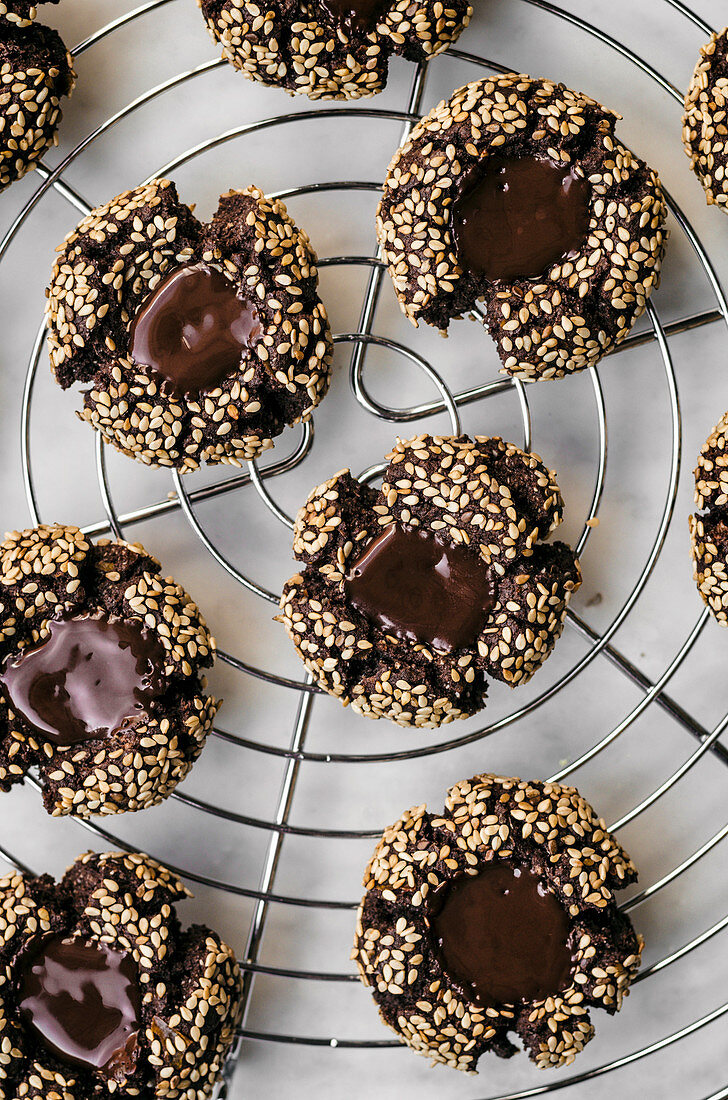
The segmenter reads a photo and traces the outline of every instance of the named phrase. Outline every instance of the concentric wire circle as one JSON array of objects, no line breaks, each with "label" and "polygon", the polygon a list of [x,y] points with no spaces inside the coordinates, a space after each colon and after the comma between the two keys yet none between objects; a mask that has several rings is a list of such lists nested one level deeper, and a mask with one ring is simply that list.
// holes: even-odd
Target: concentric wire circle
[{"label": "concentric wire circle", "polygon": [[[234,750],[282,761],[282,786],[268,818],[237,812],[179,789],[170,797],[200,824],[213,818],[264,834],[266,841],[258,882],[216,878],[182,866],[175,868],[186,878],[235,897],[253,899],[252,915],[242,965],[245,978],[246,1015],[235,1056],[242,1057],[244,1041],[376,1050],[400,1045],[392,1039],[343,1038],[258,1029],[248,1023],[257,975],[267,975],[290,987],[300,981],[333,986],[357,980],[352,972],[264,964],[260,960],[265,926],[273,907],[322,912],[354,909],[356,901],[278,891],[276,881],[286,838],[324,845],[378,837],[384,821],[367,821],[355,829],[294,823],[290,821],[301,765],[325,766],[333,779],[337,767],[385,768],[399,763],[443,756],[457,774],[459,752],[540,712],[597,662],[606,660],[635,692],[631,705],[612,727],[561,763],[549,778],[566,781],[613,745],[649,709],[657,709],[689,735],[681,763],[609,827],[626,827],[653,806],[702,761],[711,760],[717,769],[728,762],[728,753],[721,742],[728,714],[709,730],[667,692],[705,627],[709,615],[697,612],[691,629],[674,641],[672,658],[649,676],[614,644],[653,577],[675,514],[682,454],[682,415],[671,337],[707,324],[728,325],[728,303],[710,258],[684,212],[668,195],[672,226],[693,254],[713,294],[709,308],[674,322],[660,319],[658,298],[648,306],[645,326],[625,340],[617,355],[651,343],[658,356],[668,418],[660,429],[671,438],[660,511],[642,561],[625,596],[597,631],[575,610],[569,611],[567,631],[580,641],[582,652],[550,677],[540,676],[538,691],[488,723],[460,734],[447,727],[414,748],[397,735],[388,751],[312,751],[307,746],[320,693],[308,676],[292,677],[257,665],[249,643],[243,653],[219,652],[228,668],[297,697],[296,717],[288,743],[271,742],[219,726],[214,736]],[[535,434],[529,387],[512,379],[497,378],[454,391],[436,365],[412,344],[376,330],[376,313],[388,279],[377,253],[323,256],[321,271],[355,269],[366,275],[366,286],[358,326],[335,334],[337,369],[348,363],[350,396],[363,418],[392,425],[392,435],[427,430],[433,417],[444,415],[453,434],[459,432],[464,411],[504,394],[514,401],[521,423],[521,445],[530,450]],[[181,513],[213,568],[260,601],[262,611],[269,615],[279,596],[256,578],[254,563],[243,573],[202,516],[205,502],[254,492],[288,539],[293,520],[276,493],[279,480],[307,463],[315,441],[314,421],[286,434],[268,460],[210,481],[172,474],[169,496],[125,512],[117,507],[104,444],[98,438],[95,471],[105,517],[84,529],[93,536],[129,537],[135,525]],[[149,177],[168,175],[229,145],[294,127],[300,129],[327,121],[400,125],[405,136],[420,114],[429,73],[422,65],[414,70],[409,97],[402,109],[379,107],[375,99],[362,106],[313,107],[261,119],[212,135],[150,172]],[[225,63],[212,61],[182,72],[138,96],[86,136],[54,167],[40,166],[41,181],[0,242],[0,264],[17,234],[33,219],[45,199],[55,191],[83,216],[93,205],[64,178],[116,126],[169,91],[205,78]],[[519,1100],[577,1086],[662,1051],[728,1015],[728,1001],[679,1026],[656,1041],[581,1073],[552,1076],[544,1084],[487,1100]],[[608,424],[603,375],[608,363],[587,371],[596,454],[589,500],[574,544],[582,556],[592,537],[603,501],[608,464]],[[34,461],[32,421],[39,372],[46,369],[45,328],[40,324],[30,356],[23,395],[21,447],[26,494],[33,522],[45,521],[38,503],[43,470]],[[395,408],[376,399],[367,374],[373,348],[384,352],[408,372],[426,379],[435,397]],[[576,14],[543,0],[519,0],[614,52],[648,78],[679,106],[682,93],[647,61]],[[717,848],[728,834],[728,823],[623,905],[630,911],[651,899]],[[377,194],[380,179],[324,181],[277,191],[286,202],[311,197],[333,203],[339,193]],[[728,914],[644,968],[637,980],[643,982],[705,946],[728,927]],[[90,36],[73,50],[77,57],[129,25],[147,25],[160,9],[185,0],[150,0]],[[458,65],[459,84],[489,72],[509,71],[509,65],[455,48],[446,56]],[[76,822],[103,845],[130,850],[135,846],[96,822]],[[707,37],[711,30],[679,0],[661,0]],[[361,476],[373,481],[381,472],[381,454],[373,454]],[[11,849],[0,847],[4,860],[21,867]],[[327,416],[324,403],[315,420]],[[728,1095],[725,1089],[704,1100]]]}]

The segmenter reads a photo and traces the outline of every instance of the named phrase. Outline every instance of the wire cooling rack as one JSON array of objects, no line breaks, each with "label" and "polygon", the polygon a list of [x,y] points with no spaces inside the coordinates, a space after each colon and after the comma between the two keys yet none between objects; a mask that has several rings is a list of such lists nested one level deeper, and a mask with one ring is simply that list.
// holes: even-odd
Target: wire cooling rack
[{"label": "wire cooling rack", "polygon": [[[57,519],[55,486],[42,435],[52,422],[74,478],[78,509],[103,506],[86,533],[140,539],[167,564],[165,545],[203,579],[188,583],[221,640],[217,682],[228,701],[210,743],[189,780],[159,810],[104,822],[38,822],[37,782],[30,780],[35,825],[52,845],[144,848],[181,872],[200,896],[200,914],[238,942],[245,984],[245,1017],[220,1095],[300,1096],[316,1082],[317,1095],[519,1100],[560,1090],[595,1099],[606,1074],[620,1094],[715,1100],[728,1097],[715,1056],[709,1085],[674,1083],[672,1053],[709,1033],[701,1051],[724,1050],[728,1002],[721,1003],[720,958],[725,955],[726,899],[720,897],[725,797],[725,703],[704,707],[692,688],[702,675],[721,680],[720,643],[690,584],[685,529],[691,479],[679,475],[725,407],[705,399],[698,412],[699,433],[683,445],[683,419],[697,404],[686,365],[702,378],[702,337],[728,325],[728,304],[706,246],[677,201],[669,199],[673,238],[666,261],[700,296],[662,289],[642,323],[608,362],[566,382],[532,387],[497,376],[495,356],[478,326],[457,325],[447,346],[401,324],[380,256],[352,232],[348,199],[364,202],[364,242],[371,241],[371,216],[388,157],[419,115],[443,94],[472,78],[523,66],[456,48],[426,67],[400,66],[384,96],[357,104],[316,105],[285,100],[286,112],[263,114],[219,132],[208,117],[198,141],[148,173],[180,179],[187,170],[220,179],[220,191],[253,178],[245,158],[275,163],[281,134],[292,129],[348,140],[359,134],[365,157],[378,148],[377,172],[346,181],[327,175],[326,142],[303,140],[304,184],[265,188],[283,198],[314,240],[337,244],[331,253],[319,246],[324,299],[356,301],[354,325],[335,325],[336,373],[332,392],[310,424],[286,433],[265,460],[237,472],[204,471],[186,478],[139,469],[79,427],[78,451],[93,447],[95,467],[71,454],[77,443],[48,413],[68,405],[48,380],[42,322],[32,345],[22,396],[21,469],[32,523]],[[347,962],[360,872],[380,829],[410,803],[427,799],[437,809],[446,786],[481,769],[575,782],[601,811],[600,792],[617,811],[610,823],[637,858],[645,882],[623,904],[648,939],[648,952],[632,996],[617,1021],[597,1018],[597,1037],[572,1070],[544,1076],[518,1063],[483,1063],[479,1080],[427,1069],[384,1032]],[[361,455],[360,476],[374,482],[393,437],[426,430],[498,432],[540,452],[558,469],[572,525],[565,533],[582,558],[586,584],[572,606],[563,640],[533,685],[513,694],[494,684],[488,709],[475,719],[424,734],[366,722],[323,697],[300,669],[279,627],[270,627],[280,583],[289,573],[291,515],[310,487]],[[94,174],[113,157],[115,134],[138,116],[160,118],[191,95],[204,96],[210,78],[266,105],[283,100],[246,84],[217,59],[185,68],[121,105],[52,164],[49,156],[0,242],[0,273],[10,268],[16,239],[44,222],[49,203],[60,203],[65,229],[119,189],[91,192]],[[682,92],[647,59],[578,15],[542,0],[514,0],[515,8],[594,54],[601,64],[636,76],[652,96],[666,100],[676,143]],[[167,31],[187,0],[150,0],[91,34],[72,50],[79,62],[111,40],[123,52],[133,38]],[[684,35],[690,66],[712,29],[679,0],[652,0],[657,27],[667,15]],[[660,488],[635,501],[629,496],[631,471],[655,459]],[[27,870],[23,834],[8,818],[0,853],[9,864]],[[543,61],[540,74],[559,77],[558,65]],[[321,179],[312,180],[311,161],[322,161]],[[682,993],[696,980],[700,987],[693,1001]],[[457,360],[472,360],[473,370],[458,373]],[[607,550],[595,555],[594,540],[605,537]],[[650,1062],[651,1074],[638,1076],[641,1060]],[[273,546],[268,564],[259,545]]]}]

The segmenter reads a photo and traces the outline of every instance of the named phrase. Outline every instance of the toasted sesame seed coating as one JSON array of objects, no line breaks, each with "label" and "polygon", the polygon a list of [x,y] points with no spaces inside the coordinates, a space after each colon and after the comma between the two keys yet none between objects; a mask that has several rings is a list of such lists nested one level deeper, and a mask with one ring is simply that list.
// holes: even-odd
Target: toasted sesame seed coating
[{"label": "toasted sesame seed coating", "polygon": [[685,96],[685,112],[683,117],[682,140],[693,170],[705,189],[707,202],[728,213],[728,26],[721,31],[712,35],[710,41],[701,48],[700,55]]},{"label": "toasted sesame seed coating", "polygon": [[701,597],[720,626],[728,626],[728,413],[725,413],[701,449],[695,474],[695,504],[702,514],[690,516],[689,521],[694,577]]},{"label": "toasted sesame seed coating", "polygon": [[[206,463],[239,465],[269,448],[285,426],[307,420],[328,389],[332,344],[327,316],[318,294],[316,259],[306,234],[295,226],[283,204],[252,186],[223,195],[210,225],[199,223],[169,180],[156,180],[120,195],[85,218],[60,247],[48,292],[49,348],[53,373],[64,390],[75,383],[87,383],[80,415],[120,451],[150,466],[172,466],[184,473]],[[129,354],[130,328],[138,311],[169,269],[203,260],[230,279],[240,296],[254,302],[264,330],[243,353],[240,368],[213,390],[196,395],[179,395],[154,369],[134,363]]]},{"label": "toasted sesame seed coating", "polygon": [[[401,308],[415,326],[420,319],[445,331],[451,320],[460,318],[483,301],[486,325],[497,346],[503,372],[527,381],[559,378],[593,365],[626,337],[657,285],[667,236],[664,226],[666,207],[658,176],[614,137],[615,114],[588,97],[547,80],[510,73],[469,83],[433,109],[413,130],[390,164],[377,216],[377,232]],[[573,166],[575,173],[588,179],[592,189],[589,230],[580,252],[573,258],[557,262],[542,277],[495,283],[461,269],[449,225],[451,208],[471,170],[492,153],[501,156],[539,156]]]},{"label": "toasted sesame seed coating", "polygon": [[355,99],[379,94],[386,84],[390,56],[398,55],[414,62],[426,61],[455,42],[470,21],[474,5],[465,0],[391,0],[369,32],[356,25],[348,27],[317,0],[269,0],[264,6],[255,0],[197,0],[211,34],[223,46],[223,57],[250,79],[318,99]]},{"label": "toasted sesame seed coating", "polygon": [[[0,0],[0,20],[4,20],[8,23],[23,27],[30,25],[37,18],[37,4],[32,0]],[[37,0],[38,3],[50,3],[57,4],[60,0]]]},{"label": "toasted sesame seed coating", "polygon": [[[434,728],[475,713],[484,706],[489,675],[514,687],[527,681],[549,655],[563,627],[568,600],[581,581],[577,558],[566,544],[539,542],[562,522],[563,503],[554,477],[537,455],[526,453],[496,437],[421,437],[396,443],[379,492],[357,482],[346,469],[313,490],[295,521],[293,551],[306,567],[284,585],[279,616],[306,667],[323,689],[368,718],[386,717],[403,726]],[[423,529],[458,546],[469,547],[495,575],[498,596],[474,647],[445,653],[427,644],[402,641],[373,623],[347,601],[343,587],[348,565],[382,529],[393,522]]]},{"label": "toasted sesame seed coating", "polygon": [[61,118],[61,99],[71,94],[75,81],[73,59],[56,31],[35,22],[36,8],[26,0],[0,0],[0,192],[35,167],[45,151],[57,141],[57,128]]},{"label": "toasted sesame seed coating", "polygon": [[[4,1029],[3,1055],[0,1059],[0,1097],[16,1100],[88,1100],[99,1096],[159,1098],[166,1100],[206,1100],[212,1092],[234,1038],[240,1015],[241,976],[232,950],[213,930],[197,924],[182,932],[174,904],[190,894],[173,874],[143,853],[88,853],[77,858],[58,884],[49,875],[33,876],[14,871],[0,879],[0,1015]],[[135,1069],[124,1079],[108,1081],[99,1073],[67,1064],[50,1053],[18,1016],[17,1001],[22,954],[37,936],[49,933],[65,936],[77,935],[132,955],[140,974],[141,1018]]]},{"label": "toasted sesame seed coating", "polygon": [[[588,1010],[599,1007],[614,1015],[638,970],[643,943],[616,905],[613,893],[637,879],[634,864],[575,788],[484,774],[450,788],[443,815],[432,815],[424,805],[410,809],[382,835],[364,875],[365,894],[358,913],[353,954],[363,983],[370,987],[383,1019],[411,1048],[435,1061],[472,1073],[486,1050],[508,1058],[518,1051],[507,1035],[515,1031],[531,1059],[542,1069],[569,1064],[595,1033]],[[574,961],[570,988],[543,1000],[485,1008],[468,1000],[443,967],[430,933],[428,897],[444,884],[463,875],[476,875],[495,859],[513,859],[542,879],[563,905],[572,923],[569,943]]]},{"label": "toasted sesame seed coating", "polygon": [[37,18],[37,8],[42,4],[58,4],[61,0],[0,0],[0,18],[20,26],[27,26]]},{"label": "toasted sesame seed coating", "polygon": [[51,620],[99,612],[141,624],[154,633],[165,651],[164,689],[141,716],[108,736],[64,746],[44,741],[12,709],[0,686],[0,792],[22,781],[31,765],[39,769],[45,809],[54,816],[70,814],[82,818],[142,809],[162,802],[189,771],[203,747],[219,704],[207,694],[201,670],[214,662],[215,644],[196,604],[172,578],[162,578],[160,563],[139,545],[102,540],[92,545],[76,526],[44,525],[21,532],[10,533],[0,545],[0,663],[48,639]]}]

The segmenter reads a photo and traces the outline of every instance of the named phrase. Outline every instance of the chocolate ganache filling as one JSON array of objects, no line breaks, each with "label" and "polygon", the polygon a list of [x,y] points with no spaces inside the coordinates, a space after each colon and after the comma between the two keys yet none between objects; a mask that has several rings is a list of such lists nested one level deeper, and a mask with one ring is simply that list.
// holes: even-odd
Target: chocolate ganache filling
[{"label": "chocolate ganache filling", "polygon": [[567,942],[570,932],[570,920],[559,900],[537,876],[511,860],[495,860],[476,876],[460,876],[439,890],[433,900],[429,920],[433,941],[445,971],[468,999],[486,1008],[544,999],[566,989],[571,984],[572,958]]},{"label": "chocolate ganache filling", "polygon": [[466,270],[494,282],[539,277],[558,261],[573,258],[582,248],[589,229],[591,188],[587,180],[577,175],[572,165],[559,164],[547,158],[531,156],[510,158],[493,154],[467,174],[459,195],[452,206],[451,227],[459,263]]},{"label": "chocolate ganache filling", "polygon": [[107,1078],[126,1077],[134,1070],[140,1020],[140,998],[138,972],[133,957],[99,942],[72,937],[51,936],[44,938],[39,947],[28,959],[22,972],[18,994],[18,1006],[21,1020],[46,1048],[64,1062],[87,1069],[99,1071]]},{"label": "chocolate ganache filling", "polygon": [[391,8],[393,0],[320,0],[321,4],[325,11],[348,30],[356,30],[360,33],[367,33],[375,28],[380,18]]},{"label": "chocolate ganache filling", "polygon": [[50,637],[36,648],[24,650],[15,658],[8,661],[0,673],[0,680],[12,708],[43,739],[64,746],[107,735],[143,714],[151,701],[163,691],[164,648],[156,635],[140,623],[98,614],[49,622]]},{"label": "chocolate ganache filling", "polygon": [[164,376],[177,392],[194,396],[215,388],[240,366],[242,354],[261,333],[262,328],[256,307],[250,302],[239,298],[232,283],[217,270],[203,263],[193,263],[174,269],[159,284],[146,300],[134,319],[130,332],[130,355],[137,364],[149,366]]},{"label": "chocolate ganache filling", "polygon": [[434,535],[393,523],[386,527],[353,564],[343,583],[346,599],[365,616],[386,631],[401,639],[428,644],[446,652],[474,646],[497,597],[492,571],[474,551],[448,544]]}]

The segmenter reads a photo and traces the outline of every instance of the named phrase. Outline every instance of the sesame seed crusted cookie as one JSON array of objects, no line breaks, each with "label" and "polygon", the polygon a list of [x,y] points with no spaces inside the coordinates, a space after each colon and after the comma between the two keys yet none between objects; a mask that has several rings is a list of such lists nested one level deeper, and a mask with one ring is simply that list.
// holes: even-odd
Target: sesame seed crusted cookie
[{"label": "sesame seed crusted cookie", "polygon": [[[470,83],[434,108],[413,130],[390,164],[377,217],[378,236],[403,313],[416,325],[422,320],[443,330],[482,301],[485,324],[497,346],[504,372],[527,381],[558,378],[593,365],[626,337],[657,285],[666,241],[664,196],[656,173],[615,138],[614,125],[618,116],[583,94],[547,80],[507,73]],[[579,187],[587,180],[590,193],[586,233],[576,248],[532,277],[509,277],[493,280],[462,265],[452,225],[453,212],[466,187],[495,158],[533,158],[571,172]]]},{"label": "sesame seed crusted cookie", "polygon": [[693,170],[703,186],[708,204],[714,204],[724,211],[728,211],[728,26],[721,31],[713,34],[709,42],[703,46],[686,94],[682,134],[683,142]]},{"label": "sesame seed crusted cookie", "polygon": [[25,0],[0,0],[0,149],[0,191],[36,167],[44,152],[57,141],[57,128],[61,118],[61,99],[71,94],[75,81],[72,58],[56,30],[35,22],[36,7]]},{"label": "sesame seed crusted cookie", "polygon": [[[45,525],[11,534],[0,544],[0,791],[22,782],[29,768],[38,768],[46,811],[55,816],[69,814],[82,818],[143,809],[163,801],[187,774],[202,749],[219,704],[207,694],[202,670],[213,663],[215,645],[197,606],[172,578],[162,578],[160,564],[139,545],[101,540],[93,545],[75,526]],[[98,666],[88,665],[93,675],[85,683],[73,658],[72,645],[56,657],[69,631],[93,631],[84,653],[100,653]],[[100,709],[100,697],[114,699],[115,693],[122,708],[113,720]],[[70,699],[73,717],[54,706],[54,694]],[[130,649],[139,663],[121,664]],[[70,634],[70,641],[82,644],[85,638]],[[50,691],[42,706],[37,693]],[[128,702],[143,699],[143,704],[128,707]]]},{"label": "sesame seed crusted cookie", "polygon": [[[384,1022],[412,1049],[436,1061],[471,1073],[487,1050],[508,1058],[518,1051],[508,1035],[514,1032],[540,1069],[569,1064],[595,1033],[588,1012],[597,1006],[612,1014],[618,1011],[640,964],[642,941],[615,903],[614,893],[636,879],[635,866],[590,806],[574,788],[485,774],[451,787],[442,816],[430,814],[424,805],[409,810],[383,834],[364,875],[365,894],[358,913],[353,955],[363,983],[370,987]],[[569,985],[543,998],[485,1005],[464,992],[461,979],[448,972],[436,934],[438,899],[473,876],[490,873],[500,864],[535,876],[568,918],[568,948],[571,954]]]},{"label": "sesame seed crusted cookie", "polygon": [[[64,390],[77,382],[86,385],[80,415],[119,450],[150,466],[172,466],[184,473],[206,463],[239,465],[267,450],[284,427],[307,419],[328,389],[332,344],[326,313],[318,295],[316,259],[306,234],[295,226],[283,205],[252,186],[223,195],[211,223],[202,225],[179,199],[173,182],[156,180],[121,195],[95,210],[65,239],[52,273],[47,306],[50,357],[55,378]],[[227,374],[190,390],[175,384],[140,355],[133,356],[135,326],[151,300],[169,293],[168,278],[196,271],[222,285],[223,294],[212,284],[218,300],[226,294],[248,318],[248,329],[236,345],[226,329],[227,353],[238,348]],[[180,311],[170,319],[169,309],[182,308],[173,300],[156,336],[179,341],[178,353],[187,351],[187,319]],[[205,335],[204,322],[193,334],[198,346],[204,346]],[[208,349],[208,366],[219,359],[214,342]],[[193,318],[201,309],[200,302],[186,302]]]},{"label": "sesame seed crusted cookie", "polygon": [[689,521],[694,576],[701,597],[720,626],[728,626],[728,414],[727,412],[717,424],[701,449],[695,474],[695,503],[701,514],[690,516]]},{"label": "sesame seed crusted cookie", "polygon": [[[85,1100],[102,1096],[162,1098],[166,1100],[205,1100],[210,1096],[235,1036],[241,1004],[241,978],[233,952],[212,929],[197,924],[182,932],[174,903],[191,895],[173,874],[141,853],[88,853],[77,858],[58,884],[49,875],[35,876],[14,871],[0,879],[0,960],[0,1013],[4,1026],[4,1050],[0,1071],[0,1096],[44,1100]],[[121,961],[130,982],[121,1001],[128,1009],[128,997],[138,1002],[129,1040],[108,1064],[95,1068],[54,1051],[44,1040],[55,1023],[57,1039],[68,1040],[62,1025],[73,1035],[72,984],[65,1005],[59,1000],[35,998],[36,1015],[28,1019],[27,990],[29,959],[61,942],[77,952],[66,972],[73,980],[88,951],[90,960]],[[79,992],[75,997],[92,1020],[106,1009],[103,1003],[83,1000]]]},{"label": "sesame seed crusted cookie", "polygon": [[[323,689],[369,718],[388,717],[399,725],[434,728],[482,709],[489,676],[515,687],[529,680],[551,651],[562,630],[569,596],[580,584],[579,565],[571,549],[563,543],[541,543],[562,521],[563,504],[554,476],[536,456],[494,437],[421,437],[396,443],[380,491],[362,485],[346,469],[313,490],[295,521],[293,551],[305,567],[284,585],[279,616],[306,667]],[[401,588],[415,609],[445,608],[445,622],[396,629],[398,613],[388,620],[357,599],[351,586],[361,560],[378,541],[392,535],[410,540],[403,555],[405,569],[388,575],[384,566],[382,588],[374,602],[383,606]],[[422,570],[422,587],[408,566],[414,554],[433,548],[437,554]],[[475,604],[483,610],[460,636],[456,630],[447,643],[454,615],[470,615]],[[440,554],[456,590],[432,590]]]},{"label": "sesame seed crusted cookie", "polygon": [[197,0],[212,37],[223,45],[223,57],[248,78],[316,99],[329,98],[355,99],[379,94],[386,84],[390,56],[397,55],[418,63],[440,53],[457,40],[473,14],[473,4],[463,0],[367,0],[271,0],[263,6],[255,0]]}]

